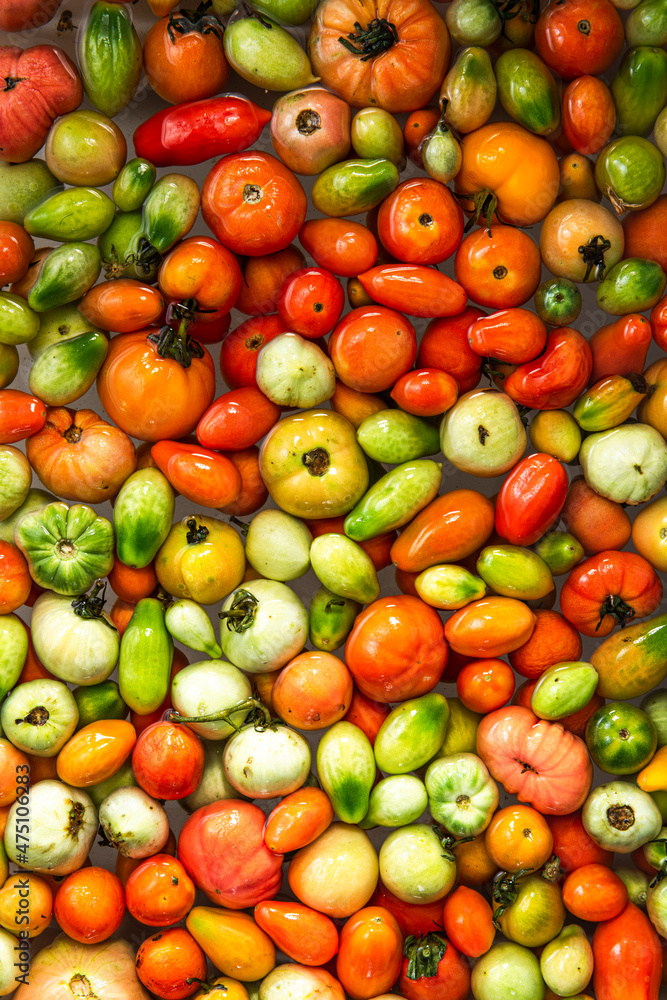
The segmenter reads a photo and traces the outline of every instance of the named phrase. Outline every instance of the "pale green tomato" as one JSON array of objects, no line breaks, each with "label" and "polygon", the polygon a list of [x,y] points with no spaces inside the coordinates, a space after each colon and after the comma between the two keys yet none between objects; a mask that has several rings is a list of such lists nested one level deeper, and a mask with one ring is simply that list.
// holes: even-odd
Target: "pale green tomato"
[{"label": "pale green tomato", "polygon": [[263,346],[257,357],[257,385],[272,402],[280,406],[307,408],[316,407],[331,398],[335,390],[335,372],[332,362],[317,344],[294,333],[280,334]]},{"label": "pale green tomato", "polygon": [[658,748],[667,745],[667,690],[655,690],[646,695],[640,703],[640,707],[649,717],[653,723],[656,729],[658,742],[657,744]]},{"label": "pale green tomato", "polygon": [[595,691],[598,681],[597,671],[590,663],[574,661],[558,663],[547,669],[539,678],[531,695],[530,704],[531,709],[540,719],[555,720],[563,718],[578,711],[587,704]]},{"label": "pale green tomato", "polygon": [[659,871],[664,865],[667,858],[667,828],[663,825],[655,841],[651,841],[643,845],[642,852],[645,860],[655,871]]},{"label": "pale green tomato", "polygon": [[549,568],[553,576],[560,575],[567,573],[584,558],[584,548],[572,534],[564,531],[552,530],[543,535],[534,546],[536,552]]},{"label": "pale green tomato", "polygon": [[591,791],[583,807],[582,819],[585,830],[599,847],[619,853],[630,853],[649,841],[657,837],[662,825],[661,813],[656,804],[648,793],[626,781],[615,781],[597,787]]},{"label": "pale green tomato", "polygon": [[[252,689],[249,679],[235,665],[219,659],[191,663],[175,675],[171,685],[171,698],[174,709],[186,719],[214,716],[233,708],[251,697]],[[229,721],[219,720],[186,723],[200,738],[216,741],[226,739],[245,722],[249,707],[229,715]]]},{"label": "pale green tomato", "polygon": [[0,522],[0,540],[8,542],[13,542],[14,536],[14,528],[19,519],[25,514],[40,509],[49,503],[57,499],[54,495],[42,489],[30,488],[24,501],[14,512],[5,519]]},{"label": "pale green tomato", "polygon": [[657,790],[649,793],[658,807],[662,815],[663,823],[667,822],[667,790]]},{"label": "pale green tomato", "polygon": [[442,744],[449,719],[449,711],[447,699],[439,693],[431,692],[422,696],[405,701],[395,707],[384,721],[376,737],[374,748],[375,759],[381,771],[392,774],[403,774],[414,770],[426,764]]},{"label": "pale green tomato", "polygon": [[545,984],[540,971],[539,961],[529,949],[511,942],[502,942],[495,945],[476,962],[472,972],[472,990],[475,1000],[544,1000]]},{"label": "pale green tomato", "polygon": [[223,768],[223,759],[225,744],[222,740],[203,740],[205,756],[204,768],[200,782],[195,791],[190,795],[177,801],[187,813],[191,813],[200,808],[222,800],[242,798],[241,794],[229,783]]},{"label": "pale green tomato", "polygon": [[429,765],[424,779],[429,799],[429,809],[434,820],[439,823],[456,838],[475,836],[487,828],[499,801],[499,789],[482,760],[473,753],[462,752],[438,758]]},{"label": "pale green tomato", "polygon": [[102,803],[112,792],[119,788],[130,787],[137,787],[138,784],[135,778],[131,765],[131,758],[129,758],[116,773],[109,778],[92,786],[85,788],[98,811]]},{"label": "pale green tomato", "polygon": [[367,814],[370,794],[376,775],[376,765],[372,747],[368,738],[360,728],[342,719],[329,728],[321,738],[317,750],[317,771],[323,789],[330,799],[335,812],[344,823],[357,824]]},{"label": "pale green tomato", "polygon": [[646,908],[649,918],[655,929],[662,937],[667,937],[667,882],[663,879],[655,885],[648,887],[646,898]]},{"label": "pale green tomato", "polygon": [[260,579],[248,582],[231,593],[223,603],[220,628],[220,644],[224,653],[232,663],[240,669],[250,673],[273,671],[283,666],[303,649],[308,637],[308,613],[297,595],[287,586],[280,582]]},{"label": "pale green tomato", "polygon": [[667,106],[659,112],[654,125],[654,139],[657,146],[664,157],[667,157]]},{"label": "pale green tomato", "polygon": [[643,909],[646,909],[647,892],[649,881],[648,876],[643,872],[636,868],[622,867],[614,867],[614,873],[620,878],[627,888],[630,902]]},{"label": "pale green tomato", "polygon": [[432,607],[448,610],[457,610],[476,600],[480,599],[486,595],[486,585],[482,579],[461,566],[452,563],[432,566],[421,572],[415,581],[415,587],[420,598]]},{"label": "pale green tomato", "polygon": [[119,642],[118,633],[105,611],[97,617],[84,618],[78,614],[71,597],[55,594],[48,591],[38,597],[33,607],[31,621],[32,640],[38,657],[42,663],[50,672],[63,681],[78,685],[93,685],[107,679],[113,671],[119,657]]},{"label": "pale green tomato", "polygon": [[69,688],[59,681],[41,678],[18,685],[3,702],[0,718],[6,737],[21,751],[40,757],[56,756],[75,731],[79,716],[77,704]]},{"label": "pale green tomato", "polygon": [[583,469],[586,483],[600,495],[616,502],[637,505],[650,499],[660,490],[667,480],[667,445],[661,434],[650,425],[637,423],[623,425],[607,431],[591,434],[585,439],[579,453],[579,461]]},{"label": "pale green tomato", "polygon": [[515,403],[508,395],[493,389],[477,389],[464,394],[444,416],[440,428],[441,448],[444,455],[457,469],[484,478],[491,478],[507,472],[517,463],[523,454],[527,443],[527,436]]},{"label": "pale green tomato", "polygon": [[436,759],[458,753],[465,752],[474,753],[476,749],[476,741],[477,729],[483,715],[474,712],[468,708],[457,698],[448,698],[448,704],[450,711],[450,718],[443,743],[436,755]]},{"label": "pale green tomato", "polygon": [[369,604],[379,596],[380,588],[373,562],[363,548],[344,534],[336,533],[328,533],[319,536],[313,540],[310,550],[310,558],[314,572],[322,584],[338,596],[363,604]]},{"label": "pale green tomato", "polygon": [[540,957],[540,969],[547,987],[559,996],[570,997],[582,992],[586,987],[592,975],[593,969],[593,951],[585,932],[580,926],[572,924],[564,927],[558,936],[546,944]]},{"label": "pale green tomato", "polygon": [[312,537],[303,521],[279,509],[267,509],[259,512],[253,517],[246,535],[246,558],[255,570],[262,576],[268,579],[284,582],[298,578],[307,572],[310,564],[310,549]]},{"label": "pale green tomato", "polygon": [[169,834],[169,823],[167,815],[161,804],[150,796],[141,788],[134,786],[118,787],[106,797],[99,808],[99,822],[106,838],[123,856],[136,859],[146,858],[161,851],[167,841]]},{"label": "pale green tomato", "polygon": [[184,599],[175,602],[168,607],[165,614],[165,626],[172,637],[191,649],[203,652],[215,659],[219,659],[222,651],[215,639],[215,635],[211,621],[208,615],[198,603],[190,599]]},{"label": "pale green tomato", "polygon": [[572,415],[567,410],[542,410],[536,412],[530,423],[528,431],[531,443],[537,451],[549,454],[563,462],[570,462],[575,459],[580,449],[582,437],[580,428]]},{"label": "pale green tomato", "polygon": [[15,512],[26,501],[32,478],[32,470],[26,457],[20,450],[10,445],[0,445],[0,520],[7,518]]},{"label": "pale green tomato", "polygon": [[[98,827],[96,810],[90,798],[83,789],[73,788],[57,780],[47,779],[36,783],[12,805],[8,813],[4,841],[7,854],[12,861],[31,871],[56,875],[67,875],[81,868],[94,842]],[[19,831],[25,836],[25,816],[29,816],[30,828],[28,843],[19,836]]]},{"label": "pale green tomato", "polygon": [[223,769],[228,782],[241,794],[254,799],[268,799],[287,795],[301,787],[309,775],[312,760],[310,746],[302,735],[289,727],[282,725],[264,728],[256,728],[252,724],[238,731],[226,742],[223,757]]},{"label": "pale green tomato", "polygon": [[444,898],[453,886],[456,878],[456,861],[444,851],[440,839],[431,827],[425,824],[412,824],[398,829],[389,835],[383,843],[379,855],[380,876],[385,886],[402,901],[410,903],[428,903]]},{"label": "pale green tomato", "polygon": [[497,594],[522,600],[538,600],[544,597],[554,589],[553,577],[546,563],[532,550],[524,547],[506,544],[485,546],[480,553],[476,563],[477,572],[487,585]]},{"label": "pale green tomato", "polygon": [[496,918],[500,929],[505,936],[516,943],[532,949],[544,945],[558,935],[564,925],[565,913],[560,887],[557,883],[547,881],[538,874],[528,874],[516,879],[515,898]]},{"label": "pale green tomato", "polygon": [[[20,961],[17,937],[0,927],[0,996],[6,996],[14,992],[17,984],[15,976],[22,974],[15,964]],[[28,962],[25,969],[29,968]]]},{"label": "pale green tomato", "polygon": [[414,823],[426,810],[428,803],[428,797],[423,782],[413,775],[391,775],[381,780],[371,791],[368,812],[359,825],[363,829],[369,829],[373,827],[399,827]]}]

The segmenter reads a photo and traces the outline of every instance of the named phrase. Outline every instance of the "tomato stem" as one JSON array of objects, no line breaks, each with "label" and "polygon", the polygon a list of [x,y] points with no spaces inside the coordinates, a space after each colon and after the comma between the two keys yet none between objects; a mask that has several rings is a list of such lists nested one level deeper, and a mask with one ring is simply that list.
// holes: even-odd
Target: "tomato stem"
[{"label": "tomato stem", "polygon": [[477,192],[473,196],[474,210],[464,229],[465,232],[469,231],[474,225],[478,223],[482,216],[485,220],[487,233],[490,239],[492,237],[491,228],[492,219],[497,207],[498,202],[495,193],[490,190],[485,188]]},{"label": "tomato stem", "polygon": [[582,257],[583,261],[586,265],[586,271],[583,281],[587,282],[591,272],[595,268],[595,276],[598,281],[603,280],[606,267],[604,255],[611,246],[611,242],[601,235],[592,236],[587,244],[578,247],[578,252]]},{"label": "tomato stem", "polygon": [[360,56],[361,61],[367,61],[388,50],[399,41],[398,33],[394,24],[383,18],[375,18],[368,23],[367,28],[363,28],[359,22],[354,23],[355,31],[350,33],[346,37],[340,36],[338,40],[347,50],[353,54]]},{"label": "tomato stem", "polygon": [[438,966],[446,951],[448,943],[445,938],[433,932],[418,937],[411,935],[406,938],[404,945],[404,956],[408,958],[408,966],[406,972],[408,979],[415,980],[423,978],[431,978],[437,975]]},{"label": "tomato stem", "polygon": [[214,34],[222,41],[223,27],[215,16],[206,13],[212,5],[212,0],[205,0],[195,9],[181,9],[177,12],[169,14],[167,30],[171,43],[176,44],[175,32],[184,35],[193,32],[197,32],[203,35],[208,34]]},{"label": "tomato stem", "polygon": [[226,622],[227,629],[240,633],[248,629],[253,625],[259,603],[256,597],[246,589],[239,589],[236,593],[228,610],[219,612],[218,617]]},{"label": "tomato stem", "polygon": [[173,709],[167,717],[167,721],[178,724],[201,723],[207,723],[227,721],[231,727],[238,731],[239,727],[232,722],[230,717],[240,711],[252,709],[262,713],[264,726],[269,726],[272,722],[270,713],[266,707],[261,701],[253,697],[249,697],[230,708],[208,715],[191,717],[185,717]]},{"label": "tomato stem", "polygon": [[71,604],[75,614],[83,619],[88,620],[96,619],[100,620],[108,627],[114,631],[117,631],[116,627],[108,620],[103,615],[106,590],[106,581],[98,580],[88,595],[84,594],[74,599]]},{"label": "tomato stem", "polygon": [[623,628],[627,625],[628,621],[635,616],[636,612],[634,608],[628,604],[618,595],[608,595],[600,607],[599,620],[596,626],[595,631],[597,632],[606,616],[609,615]]},{"label": "tomato stem", "polygon": [[205,540],[209,533],[209,529],[202,525],[197,525],[196,519],[194,517],[189,519],[186,523],[188,530],[186,537],[187,544],[198,544]]}]

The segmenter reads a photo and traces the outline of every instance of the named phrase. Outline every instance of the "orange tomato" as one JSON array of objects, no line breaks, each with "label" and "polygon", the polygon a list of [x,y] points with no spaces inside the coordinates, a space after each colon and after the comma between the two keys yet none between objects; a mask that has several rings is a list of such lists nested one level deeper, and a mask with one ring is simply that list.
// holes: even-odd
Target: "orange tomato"
[{"label": "orange tomato", "polygon": [[235,501],[220,508],[220,512],[233,516],[243,516],[254,513],[262,507],[268,498],[268,491],[261,476],[259,468],[259,448],[254,445],[241,451],[230,451],[228,455],[229,460],[236,468],[241,479],[241,490]]},{"label": "orange tomato", "polygon": [[0,221],[0,287],[20,280],[26,273],[34,254],[34,243],[31,237],[21,225],[11,221]]},{"label": "orange tomato", "polygon": [[0,927],[14,934],[27,934],[29,938],[33,938],[45,931],[51,921],[53,909],[53,894],[46,880],[30,872],[21,871],[14,875],[10,875],[0,889]]},{"label": "orange tomato", "polygon": [[594,170],[594,163],[584,155],[577,153],[572,153],[559,159],[559,167],[561,188],[557,201],[558,203],[572,199],[587,199],[594,202],[601,202],[601,194],[595,183]]},{"label": "orange tomato", "polygon": [[369,1000],[390,990],[398,978],[403,958],[403,937],[395,917],[386,909],[380,906],[370,906],[359,910],[345,923],[341,932],[336,968],[337,977],[348,996],[355,1000]]},{"label": "orange tomato", "polygon": [[467,294],[462,287],[446,275],[433,268],[424,265],[400,264],[381,264],[359,275],[359,281],[366,292],[374,301],[394,309],[403,309],[411,315],[419,317],[438,317],[456,315],[462,312],[467,302]]},{"label": "orange tomato", "polygon": [[493,923],[493,912],[487,900],[478,892],[464,885],[460,885],[444,899],[443,924],[447,937],[458,950],[469,957],[479,957],[489,950],[495,938],[495,927]]},{"label": "orange tomato", "polygon": [[276,853],[285,853],[300,849],[311,843],[327,829],[333,820],[334,812],[330,801],[325,792],[318,788],[304,786],[283,798],[268,816],[264,832],[264,841],[267,847]]},{"label": "orange tomato", "polygon": [[0,444],[10,444],[24,439],[36,433],[43,427],[46,420],[47,408],[38,398],[19,390],[4,388],[0,390]]},{"label": "orange tomato", "polygon": [[[625,375],[629,373],[643,371],[652,335],[658,345],[664,349],[667,342],[662,343],[658,331],[655,314],[660,306],[659,302],[652,312],[650,323],[645,316],[638,313],[631,313],[601,327],[590,336],[589,343],[593,358],[593,366],[589,384],[594,384],[603,377],[614,374]],[[626,256],[649,257],[638,246],[634,252],[627,252],[627,229],[626,232]],[[667,254],[663,259],[667,267]],[[638,216],[642,213],[631,213]]]},{"label": "orange tomato", "polygon": [[[117,852],[115,867],[115,873],[120,879],[124,888],[130,876],[146,859],[136,859],[127,857]],[[170,829],[167,841],[159,853],[162,855],[176,856],[176,839],[174,833]]]},{"label": "orange tomato", "polygon": [[205,448],[170,440],[160,440],[151,448],[151,453],[157,465],[177,492],[193,503],[204,507],[219,508],[235,502],[239,498],[241,491],[241,477],[238,470],[228,457]]},{"label": "orange tomato", "polygon": [[192,20],[182,11],[170,18],[162,17],[153,24],[143,42],[143,61],[145,73],[152,88],[164,101],[174,104],[199,100],[214,96],[224,91],[229,74],[229,66],[226,59],[222,40],[223,29],[216,20],[204,17],[200,21]]},{"label": "orange tomato", "polygon": [[405,151],[409,159],[419,167],[424,167],[420,148],[424,139],[433,131],[440,118],[440,109],[433,107],[426,107],[412,112],[408,117],[403,128],[403,133],[405,145]]},{"label": "orange tomato", "polygon": [[628,891],[622,880],[608,866],[593,863],[579,867],[568,875],[562,887],[563,903],[572,914],[579,919],[596,922],[611,919],[619,914],[624,908],[628,900]]},{"label": "orange tomato", "polygon": [[553,852],[559,858],[561,869],[567,874],[586,865],[604,865],[611,868],[614,856],[611,851],[607,851],[597,845],[588,835],[583,825],[581,809],[573,813],[559,816],[553,815],[547,817],[547,821],[551,830],[553,839]]},{"label": "orange tomato", "polygon": [[324,268],[304,267],[292,273],[285,281],[281,289],[277,304],[278,314],[289,330],[311,340],[317,339],[328,334],[340,318],[345,302],[345,294],[342,286],[334,274]]},{"label": "orange tomato", "polygon": [[250,257],[243,263],[243,279],[240,292],[235,305],[235,309],[252,316],[264,315],[275,312],[280,288],[289,275],[306,264],[305,258],[297,247],[291,245],[284,249],[271,254]]},{"label": "orange tomato", "polygon": [[458,879],[461,884],[470,888],[480,887],[489,882],[498,871],[497,866],[487,851],[484,831],[470,841],[462,841],[457,845],[456,852]]},{"label": "orange tomato", "polygon": [[119,333],[130,333],[141,329],[159,320],[165,308],[165,300],[159,290],[129,277],[105,281],[94,286],[86,293],[77,306],[89,322],[105,330],[109,330]]},{"label": "orange tomato", "polygon": [[298,730],[322,730],[342,719],[349,707],[353,688],[352,676],[342,660],[327,652],[313,651],[301,653],[289,662],[279,673],[272,690],[273,707],[278,716]]},{"label": "orange tomato", "polygon": [[374,266],[378,257],[378,244],[372,232],[362,224],[338,218],[322,218],[305,221],[299,233],[299,240],[306,251],[318,265],[341,277],[354,277]]},{"label": "orange tomato", "polygon": [[357,826],[334,822],[315,840],[300,850],[289,863],[288,876],[289,885],[299,901],[333,918],[350,916],[367,904],[375,889],[379,873],[379,865],[375,850],[367,834]]},{"label": "orange tomato", "polygon": [[445,637],[455,652],[474,657],[498,657],[513,651],[526,642],[532,633],[535,623],[535,615],[527,605],[517,599],[502,597],[488,597],[471,603],[453,614],[447,621],[445,627]]},{"label": "orange tomato", "polygon": [[192,995],[206,978],[207,972],[207,963],[205,954],[192,935],[184,928],[169,928],[145,940],[138,949],[136,960],[137,976],[143,985],[163,1000],[181,1000]]},{"label": "orange tomato", "polygon": [[150,596],[157,586],[157,579],[153,563],[149,563],[146,567],[140,569],[127,566],[116,555],[112,569],[107,576],[114,593],[121,599],[135,605],[140,599]]},{"label": "orange tomato", "polygon": [[511,698],[515,688],[514,674],[510,666],[503,660],[491,658],[472,661],[463,666],[456,679],[457,693],[462,703],[472,711],[484,714],[504,706]]},{"label": "orange tomato", "polygon": [[339,944],[338,930],[332,920],[324,914],[298,903],[270,900],[256,904],[254,911],[254,916],[257,923],[271,938],[279,950],[295,962],[308,966],[321,966],[330,961],[338,952]]},{"label": "orange tomato", "polygon": [[455,260],[455,278],[465,289],[471,299],[481,305],[497,309],[521,306],[534,294],[540,282],[542,262],[538,245],[528,234],[511,226],[492,224],[488,230],[480,229],[469,233],[458,248]]},{"label": "orange tomato", "polygon": [[587,554],[593,554],[608,549],[622,549],[631,538],[631,521],[622,506],[598,494],[589,487],[582,476],[577,476],[571,483],[561,514],[561,518],[566,529],[574,535],[581,544]]},{"label": "orange tomato", "polygon": [[202,214],[206,223],[220,242],[234,253],[249,256],[263,255],[285,249],[297,235],[305,219],[307,202],[303,187],[291,171],[273,155],[255,150],[223,156],[207,175],[202,190]]},{"label": "orange tomato", "polygon": [[[177,244],[164,259],[158,275],[159,286],[164,295],[173,300],[179,300],[196,314],[199,321],[204,324],[219,314],[225,314],[233,307],[238,297],[242,282],[241,270],[235,258],[229,250],[211,237],[188,237]],[[192,299],[196,304],[190,307]]]},{"label": "orange tomato", "polygon": [[168,926],[178,922],[188,914],[194,904],[196,893],[196,887],[177,858],[161,853],[144,860],[130,873],[125,886],[127,908],[133,917],[143,924],[159,927]]},{"label": "orange tomato", "polygon": [[206,448],[222,451],[242,451],[252,446],[266,434],[280,417],[281,409],[273,403],[256,386],[246,386],[223,394],[211,404],[198,423],[196,433],[198,442]]},{"label": "orange tomato", "polygon": [[121,881],[116,875],[100,867],[85,867],[67,876],[56,893],[54,904],[54,916],[63,931],[71,938],[85,944],[94,944],[105,940],[117,931],[125,913],[125,895]]},{"label": "orange tomato", "polygon": [[[387,704],[378,702],[366,697],[355,685],[350,703],[349,709],[344,717],[345,721],[351,722],[361,729],[373,745],[381,727],[391,710]],[[416,592],[413,596],[417,597]]]},{"label": "orange tomato", "polygon": [[407,373],[396,382],[390,395],[404,411],[422,417],[436,416],[445,412],[453,406],[458,396],[458,388],[456,380],[446,372],[431,368],[423,368],[416,371]]},{"label": "orange tomato", "polygon": [[458,489],[441,495],[424,508],[401,533],[392,546],[391,555],[393,563],[402,571],[418,573],[431,566],[441,563],[458,562],[482,547],[490,537],[494,526],[494,506],[490,500],[477,491],[468,489]]},{"label": "orange tomato", "polygon": [[63,783],[77,787],[86,787],[105,781],[118,771],[132,751],[136,741],[136,733],[134,727],[128,721],[115,719],[93,722],[79,730],[63,747],[57,757],[58,776]]},{"label": "orange tomato", "polygon": [[359,391],[351,388],[337,378],[335,392],[330,400],[332,408],[343,416],[357,429],[365,418],[386,408],[386,403],[382,398],[372,393]]},{"label": "orange tomato", "polygon": [[612,95],[606,84],[595,76],[583,75],[573,80],[564,91],[562,101],[562,124],[565,137],[575,151],[581,154],[596,154],[608,143],[613,133],[616,121],[616,111]]},{"label": "orange tomato", "polygon": [[58,779],[57,766],[57,759],[53,757],[40,757],[30,754],[26,754],[30,767],[30,784],[31,786],[42,780],[49,779]]},{"label": "orange tomato", "polygon": [[420,342],[416,360],[419,367],[435,368],[448,374],[456,381],[460,395],[478,386],[483,359],[472,351],[468,342],[467,332],[473,321],[485,314],[469,306],[456,316],[431,320]]},{"label": "orange tomato", "polygon": [[13,543],[0,540],[0,614],[8,614],[20,608],[27,600],[31,590],[32,582],[27,562],[20,550]]},{"label": "orange tomato", "polygon": [[153,798],[171,800],[187,797],[197,788],[202,776],[204,764],[204,748],[200,739],[187,727],[163,721],[151,725],[139,735],[132,752],[132,768],[139,785]]},{"label": "orange tomato", "polygon": [[119,638],[121,638],[128,625],[134,611],[136,605],[130,602],[117,598],[109,612],[111,619],[119,634]]},{"label": "orange tomato", "polygon": [[485,832],[485,844],[490,857],[501,870],[515,873],[521,870],[539,868],[551,857],[553,849],[553,837],[545,818],[534,807],[523,805],[510,805],[496,812]]},{"label": "orange tomato", "polygon": [[438,264],[449,258],[459,245],[463,236],[464,219],[462,210],[447,187],[430,178],[414,178],[404,181],[380,204],[377,220],[379,237],[386,250],[397,260],[412,264],[427,265]]},{"label": "orange tomato", "polygon": [[[625,237],[624,257],[638,257],[657,261],[662,266],[667,267],[667,252],[663,243],[663,236],[667,222],[667,194],[662,194],[648,207],[640,211],[629,212],[622,221]],[[664,298],[654,308],[651,314],[651,325],[659,316],[659,311],[664,305]],[[660,340],[656,336],[656,341],[664,350],[667,340],[664,335]]]},{"label": "orange tomato", "polygon": [[[188,344],[177,336],[173,343],[159,339],[157,331],[149,329],[112,338],[107,356],[99,372],[97,383],[98,394],[103,407],[117,426],[133,437],[153,442],[165,439],[178,439],[192,432],[204,412],[213,400],[215,385],[215,369],[209,353],[204,347]],[[196,349],[186,368],[177,358],[180,350]]]},{"label": "orange tomato", "polygon": [[557,663],[579,660],[582,652],[582,639],[577,629],[558,612],[550,609],[536,609],[534,628],[528,640],[509,654],[510,663],[516,672],[526,678],[537,679],[551,666]]},{"label": "orange tomato", "polygon": [[411,368],[415,360],[417,349],[415,330],[411,323],[400,313],[383,305],[355,308],[339,322],[329,339],[329,353],[339,379],[351,388],[363,392],[377,393],[390,388],[398,378]]},{"label": "orange tomato", "polygon": [[494,312],[492,315],[478,318],[468,329],[468,341],[472,350],[483,357],[489,357],[505,363],[518,365],[533,360],[543,351],[547,341],[547,328],[539,317],[530,310],[518,308],[508,308]]}]

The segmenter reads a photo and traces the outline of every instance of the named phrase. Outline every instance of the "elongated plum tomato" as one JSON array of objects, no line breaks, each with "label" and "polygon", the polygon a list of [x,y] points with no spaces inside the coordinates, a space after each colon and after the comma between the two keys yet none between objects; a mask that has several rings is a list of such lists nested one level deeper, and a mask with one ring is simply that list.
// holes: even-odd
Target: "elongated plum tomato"
[{"label": "elongated plum tomato", "polygon": [[203,447],[223,451],[240,451],[250,447],[266,435],[280,417],[281,409],[266,397],[257,387],[247,386],[225,393],[212,403],[200,420],[196,428],[197,439]]},{"label": "elongated plum tomato", "polygon": [[299,233],[299,240],[304,248],[313,258],[318,265],[341,277],[354,277],[374,266],[378,256],[378,247],[376,238],[367,227],[355,222],[337,218],[323,218],[305,221]]},{"label": "elongated plum tomato", "polygon": [[527,309],[511,308],[498,311],[489,316],[480,318],[473,323],[468,331],[468,341],[473,351],[483,357],[488,357],[511,364],[522,364],[537,357],[545,347],[547,339],[547,331],[545,325],[536,314]]},{"label": "elongated plum tomato", "polygon": [[162,440],[153,445],[151,455],[160,470],[179,493],[191,502],[205,507],[220,508],[236,501],[241,493],[242,482],[240,473],[234,464],[225,456],[205,448],[169,440]]},{"label": "elongated plum tomato", "polygon": [[498,534],[512,544],[526,547],[533,544],[557,521],[566,499],[569,483],[567,474],[562,464],[550,455],[538,453],[521,460],[510,472],[503,483],[496,502],[495,525]]}]

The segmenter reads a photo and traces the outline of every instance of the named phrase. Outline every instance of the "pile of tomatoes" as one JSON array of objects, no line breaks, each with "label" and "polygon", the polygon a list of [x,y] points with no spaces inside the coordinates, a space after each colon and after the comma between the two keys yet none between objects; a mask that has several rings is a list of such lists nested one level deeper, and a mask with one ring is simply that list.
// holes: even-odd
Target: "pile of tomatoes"
[{"label": "pile of tomatoes", "polygon": [[667,204],[667,7],[664,0],[211,0],[192,10],[168,0],[95,0],[83,10],[61,11],[58,0],[5,0],[1,8],[0,117],[0,995],[23,1000],[180,1000],[189,996],[214,1000],[507,1000],[658,1000],[667,972],[667,614],[661,613],[667,557]]}]

